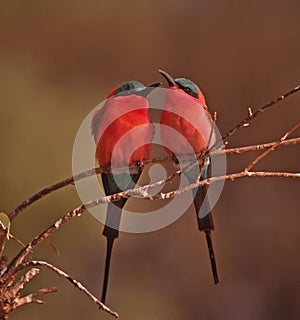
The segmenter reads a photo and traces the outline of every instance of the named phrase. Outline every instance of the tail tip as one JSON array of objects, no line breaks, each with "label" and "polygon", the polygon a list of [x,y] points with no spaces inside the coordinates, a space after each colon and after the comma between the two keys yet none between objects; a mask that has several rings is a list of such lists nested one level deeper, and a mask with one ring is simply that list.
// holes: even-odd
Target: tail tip
[{"label": "tail tip", "polygon": [[214,276],[214,284],[217,285],[219,284],[219,279],[217,274],[215,275]]}]

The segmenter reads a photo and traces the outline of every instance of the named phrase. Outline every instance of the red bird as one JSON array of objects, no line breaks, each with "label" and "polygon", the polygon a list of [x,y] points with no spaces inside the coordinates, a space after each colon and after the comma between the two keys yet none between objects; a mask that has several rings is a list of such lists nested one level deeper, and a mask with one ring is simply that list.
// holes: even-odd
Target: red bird
[{"label": "red bird", "polygon": [[[186,139],[176,139],[166,127],[162,126],[161,131],[161,139],[164,146],[167,146],[166,151],[168,154],[174,156],[174,159],[180,159],[181,156],[186,156],[192,152],[198,154],[205,151],[215,143],[215,136],[213,132],[213,121],[206,105],[204,96],[196,84],[189,79],[181,78],[173,79],[166,71],[158,70],[167,81],[169,85],[166,95],[166,99],[161,117],[161,124],[173,128]],[[197,217],[198,229],[205,232],[215,285],[219,282],[217,271],[216,263],[211,236],[211,232],[214,228],[212,213],[208,201],[203,202],[207,192],[206,185],[197,189],[194,194],[194,205]],[[191,184],[198,180],[199,170],[201,173],[200,181],[207,178],[207,172],[210,161],[208,156],[202,169],[197,166],[184,174]],[[202,209],[208,214],[204,217],[199,214]],[[195,158],[193,161],[184,161],[187,166],[195,162]]]},{"label": "red bird", "polygon": [[[120,85],[109,94],[108,99],[103,107],[94,114],[91,126],[93,135],[97,146],[96,153],[96,158],[101,166],[125,167],[131,164],[137,163],[150,158],[151,148],[151,142],[153,135],[153,127],[149,119],[147,95],[158,84],[154,84],[152,88],[147,88],[141,83],[137,81],[130,81]],[[114,240],[118,237],[122,209],[128,199],[123,199],[108,204],[105,226],[102,233],[107,239],[107,249],[104,278],[101,301],[105,303],[106,294],[109,274],[111,254]],[[120,170],[114,173],[102,173],[101,176],[103,185],[106,195],[114,194],[125,190],[134,188],[141,174],[141,168],[137,166],[128,170]]]}]

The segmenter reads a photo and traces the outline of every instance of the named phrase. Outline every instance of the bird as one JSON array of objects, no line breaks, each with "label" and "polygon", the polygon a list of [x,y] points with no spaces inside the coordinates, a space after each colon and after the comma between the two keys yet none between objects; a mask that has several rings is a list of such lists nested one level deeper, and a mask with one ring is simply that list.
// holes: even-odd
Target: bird
[{"label": "bird", "polygon": [[[114,166],[122,168],[127,167],[127,170],[121,169],[115,173],[109,172],[105,172],[101,173],[102,184],[106,195],[110,195],[134,188],[142,172],[141,162],[150,158],[151,150],[151,140],[154,134],[154,130],[149,118],[149,106],[146,96],[159,84],[156,83],[146,88],[141,82],[133,80],[125,82],[112,90],[109,94],[103,107],[95,112],[92,119],[91,126],[92,133],[97,147],[95,156],[100,166],[107,167],[112,166],[112,161]],[[107,243],[104,276],[102,289],[101,302],[105,304],[108,284],[111,257],[114,241],[119,235],[119,229],[122,210],[128,199],[123,198],[114,202],[109,202],[107,208],[105,224],[102,234],[106,237]],[[119,140],[123,138],[122,143],[118,144]],[[136,167],[131,165],[136,163]]]},{"label": "bird", "polygon": [[[192,150],[194,154],[198,154],[207,150],[215,143],[215,136],[213,130],[213,120],[206,104],[205,97],[197,85],[191,80],[184,78],[173,78],[169,73],[159,69],[159,73],[167,80],[169,87],[166,92],[166,95],[160,122],[163,126],[161,128],[161,138],[162,144],[169,147],[165,147],[167,154],[173,157],[174,161],[178,163],[180,157],[188,154]],[[193,194],[194,198],[193,201],[197,219],[198,229],[204,232],[206,239],[214,282],[215,284],[219,283],[219,279],[218,274],[211,233],[214,229],[214,223],[211,208],[208,199],[204,202],[207,192],[207,184],[195,190]],[[198,165],[184,173],[190,183],[194,183],[198,179],[203,180],[207,179],[208,169],[210,162],[209,156],[205,156],[203,164]],[[165,126],[173,128],[186,139],[183,140],[174,138],[170,132]],[[196,158],[192,162],[186,160],[181,163],[188,167],[191,163],[195,163]],[[202,204],[205,213],[208,213],[203,218],[200,214]]]}]

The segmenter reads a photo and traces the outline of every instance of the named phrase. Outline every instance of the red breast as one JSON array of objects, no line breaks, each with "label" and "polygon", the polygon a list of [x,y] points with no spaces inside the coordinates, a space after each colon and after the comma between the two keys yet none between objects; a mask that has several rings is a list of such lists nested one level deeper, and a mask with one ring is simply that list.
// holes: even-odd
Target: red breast
[{"label": "red breast", "polygon": [[149,120],[148,111],[148,102],[143,96],[132,95],[112,97],[108,100],[102,109],[95,113],[92,122],[93,131],[96,133],[95,138],[97,146],[96,153],[96,157],[100,165],[110,165],[113,161],[113,165],[125,165],[129,163],[145,160],[150,158],[151,151],[151,147],[150,143],[153,136],[153,127]]},{"label": "red breast", "polygon": [[213,122],[211,115],[208,111],[203,94],[199,95],[199,100],[187,94],[182,90],[175,87],[172,87],[167,90],[165,105],[161,117],[161,123],[174,129],[183,137],[180,139],[175,139],[174,134],[165,128],[161,127],[161,135],[162,143],[167,146],[166,150],[168,154],[173,153],[179,155],[190,153],[192,148],[195,153],[200,153],[215,142],[215,136],[211,134]]}]

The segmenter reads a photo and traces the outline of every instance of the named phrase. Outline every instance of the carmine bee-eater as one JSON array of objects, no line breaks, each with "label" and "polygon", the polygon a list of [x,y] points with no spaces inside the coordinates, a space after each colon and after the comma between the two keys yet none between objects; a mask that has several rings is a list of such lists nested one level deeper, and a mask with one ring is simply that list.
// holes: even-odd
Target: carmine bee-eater
[{"label": "carmine bee-eater", "polygon": [[[161,129],[161,139],[164,146],[168,146],[166,152],[178,159],[182,156],[185,156],[192,151],[196,154],[206,151],[211,146],[215,143],[215,136],[213,130],[213,122],[212,117],[208,110],[204,96],[198,86],[190,80],[185,78],[179,78],[173,79],[166,71],[158,70],[167,81],[170,86],[166,93],[166,98],[163,110],[161,116],[161,124],[173,128],[186,139],[180,141],[173,137],[169,130],[165,130],[163,125]],[[213,218],[209,204],[208,199],[204,202],[205,197],[207,193],[207,186],[203,186],[198,188],[194,194],[194,205],[197,217],[198,229],[205,233],[208,247],[211,266],[215,285],[219,282],[217,271],[216,263],[211,236],[211,232],[214,228]],[[207,179],[207,172],[210,160],[207,156],[202,169],[196,166],[191,170],[186,172],[185,175],[190,183],[196,182],[200,173],[200,180]],[[201,216],[199,211],[204,210],[207,215]],[[192,162],[186,161],[185,164],[188,165]],[[205,208],[201,209],[202,204]],[[192,163],[196,162],[193,159]]]},{"label": "carmine bee-eater", "polygon": [[[101,173],[102,182],[106,195],[111,195],[126,190],[134,188],[142,172],[141,166],[130,166],[150,158],[151,148],[151,141],[154,133],[152,124],[149,119],[148,110],[148,102],[146,97],[154,87],[160,84],[153,84],[151,88],[147,88],[141,83],[137,81],[130,81],[122,84],[110,93],[104,106],[94,114],[91,125],[93,135],[97,146],[96,151],[96,157],[100,166],[120,166],[121,170],[114,173]],[[122,209],[128,199],[124,198],[117,201],[108,203],[105,225],[102,233],[107,239],[107,249],[102,294],[101,301],[105,303],[109,274],[111,255],[114,241],[118,236]],[[127,165],[127,170],[123,170]]]}]

